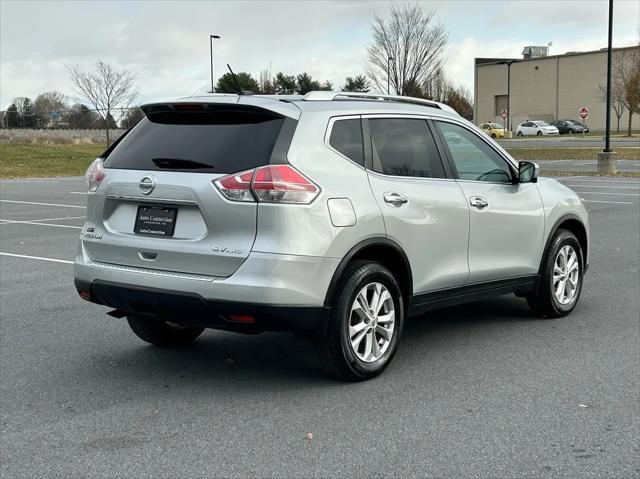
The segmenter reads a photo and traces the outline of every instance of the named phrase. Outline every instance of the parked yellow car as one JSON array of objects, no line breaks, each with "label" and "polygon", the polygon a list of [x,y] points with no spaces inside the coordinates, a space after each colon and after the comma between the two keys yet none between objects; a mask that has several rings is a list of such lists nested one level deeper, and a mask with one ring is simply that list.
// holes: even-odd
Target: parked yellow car
[{"label": "parked yellow car", "polygon": [[484,123],[478,126],[488,135],[492,138],[504,138],[505,134],[505,130],[502,124],[496,123]]}]

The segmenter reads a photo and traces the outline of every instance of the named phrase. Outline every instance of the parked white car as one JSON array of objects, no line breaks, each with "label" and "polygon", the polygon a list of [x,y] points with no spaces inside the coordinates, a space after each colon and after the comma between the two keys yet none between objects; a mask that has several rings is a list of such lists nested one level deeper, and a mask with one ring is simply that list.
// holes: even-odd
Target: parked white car
[{"label": "parked white car", "polygon": [[558,135],[559,131],[556,127],[551,125],[544,121],[528,121],[518,125],[516,132],[518,137],[527,136],[557,135]]}]

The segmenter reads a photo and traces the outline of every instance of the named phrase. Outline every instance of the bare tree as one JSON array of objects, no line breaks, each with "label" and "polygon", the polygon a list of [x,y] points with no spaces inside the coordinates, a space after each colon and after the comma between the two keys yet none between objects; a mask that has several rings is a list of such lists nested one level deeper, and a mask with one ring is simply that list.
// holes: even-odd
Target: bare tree
[{"label": "bare tree", "polygon": [[261,94],[268,94],[270,95],[275,94],[275,89],[274,85],[272,81],[271,72],[271,67],[268,69],[264,69],[259,72],[259,81],[258,79],[259,86],[259,90]]},{"label": "bare tree", "polygon": [[620,50],[613,56],[613,69],[612,73],[616,81],[619,82],[622,89],[622,101],[628,113],[628,130],[627,135],[631,137],[633,114],[640,113],[640,42],[635,48]]},{"label": "bare tree", "polygon": [[[625,111],[624,92],[622,85],[617,76],[613,75],[611,89],[611,106],[617,121],[616,132],[619,133],[620,129],[620,120]],[[606,104],[606,86],[598,85],[597,96],[602,102]]]},{"label": "bare tree", "polygon": [[422,86],[431,75],[442,66],[444,49],[447,43],[448,36],[443,24],[436,22],[436,10],[424,11],[419,5],[395,4],[391,6],[389,19],[376,16],[371,27],[372,41],[368,48],[369,65],[366,73],[379,91],[386,91],[388,80],[395,94],[405,94],[408,87]]},{"label": "bare tree", "polygon": [[442,102],[446,102],[449,96],[449,93],[452,87],[446,76],[442,67],[435,69],[432,73],[426,80],[422,86],[422,88],[425,98],[436,101]]},{"label": "bare tree", "polygon": [[104,121],[107,140],[109,144],[109,118],[112,118],[112,111],[129,107],[138,95],[135,85],[135,75],[127,70],[117,70],[111,65],[101,61],[96,64],[95,70],[91,72],[83,72],[78,66],[68,65],[67,68],[77,93],[91,103]]}]

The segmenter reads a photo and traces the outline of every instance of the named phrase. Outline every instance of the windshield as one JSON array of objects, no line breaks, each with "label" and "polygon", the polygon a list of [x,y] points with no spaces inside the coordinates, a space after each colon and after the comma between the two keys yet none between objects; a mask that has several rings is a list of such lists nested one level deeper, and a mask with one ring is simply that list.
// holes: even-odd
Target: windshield
[{"label": "windshield", "polygon": [[543,121],[536,121],[532,122],[539,126],[550,126],[547,122]]},{"label": "windshield", "polygon": [[572,124],[582,126],[582,123],[578,122],[580,121],[572,120],[568,120],[566,121]]},{"label": "windshield", "polygon": [[503,127],[504,126],[498,123],[490,123],[488,124],[491,128],[496,129],[502,129]]}]

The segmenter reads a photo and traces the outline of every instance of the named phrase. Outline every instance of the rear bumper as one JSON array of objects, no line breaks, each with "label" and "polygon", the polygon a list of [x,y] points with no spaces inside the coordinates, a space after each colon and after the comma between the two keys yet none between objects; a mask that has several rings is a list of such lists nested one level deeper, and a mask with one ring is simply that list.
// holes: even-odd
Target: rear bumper
[{"label": "rear bumper", "polygon": [[89,292],[89,300],[95,303],[109,306],[116,309],[122,315],[134,314],[184,324],[248,333],[256,333],[266,331],[282,331],[312,335],[321,334],[329,313],[329,308],[318,306],[303,306],[271,305],[206,299],[195,293],[186,293],[132,285],[127,285],[99,280],[89,283],[76,279],[75,286],[79,292]]},{"label": "rear bumper", "polygon": [[[285,331],[302,332],[313,331],[319,326],[327,312],[324,306],[326,293],[340,260],[333,258],[287,255],[253,252],[232,276],[224,278],[185,274],[94,262],[90,259],[82,247],[75,261],[75,279],[76,289],[93,302],[111,307],[127,314],[142,314],[186,324],[198,324],[206,327],[249,332],[260,331]],[[251,316],[256,320],[250,324],[240,324],[227,318],[232,315]]]}]

